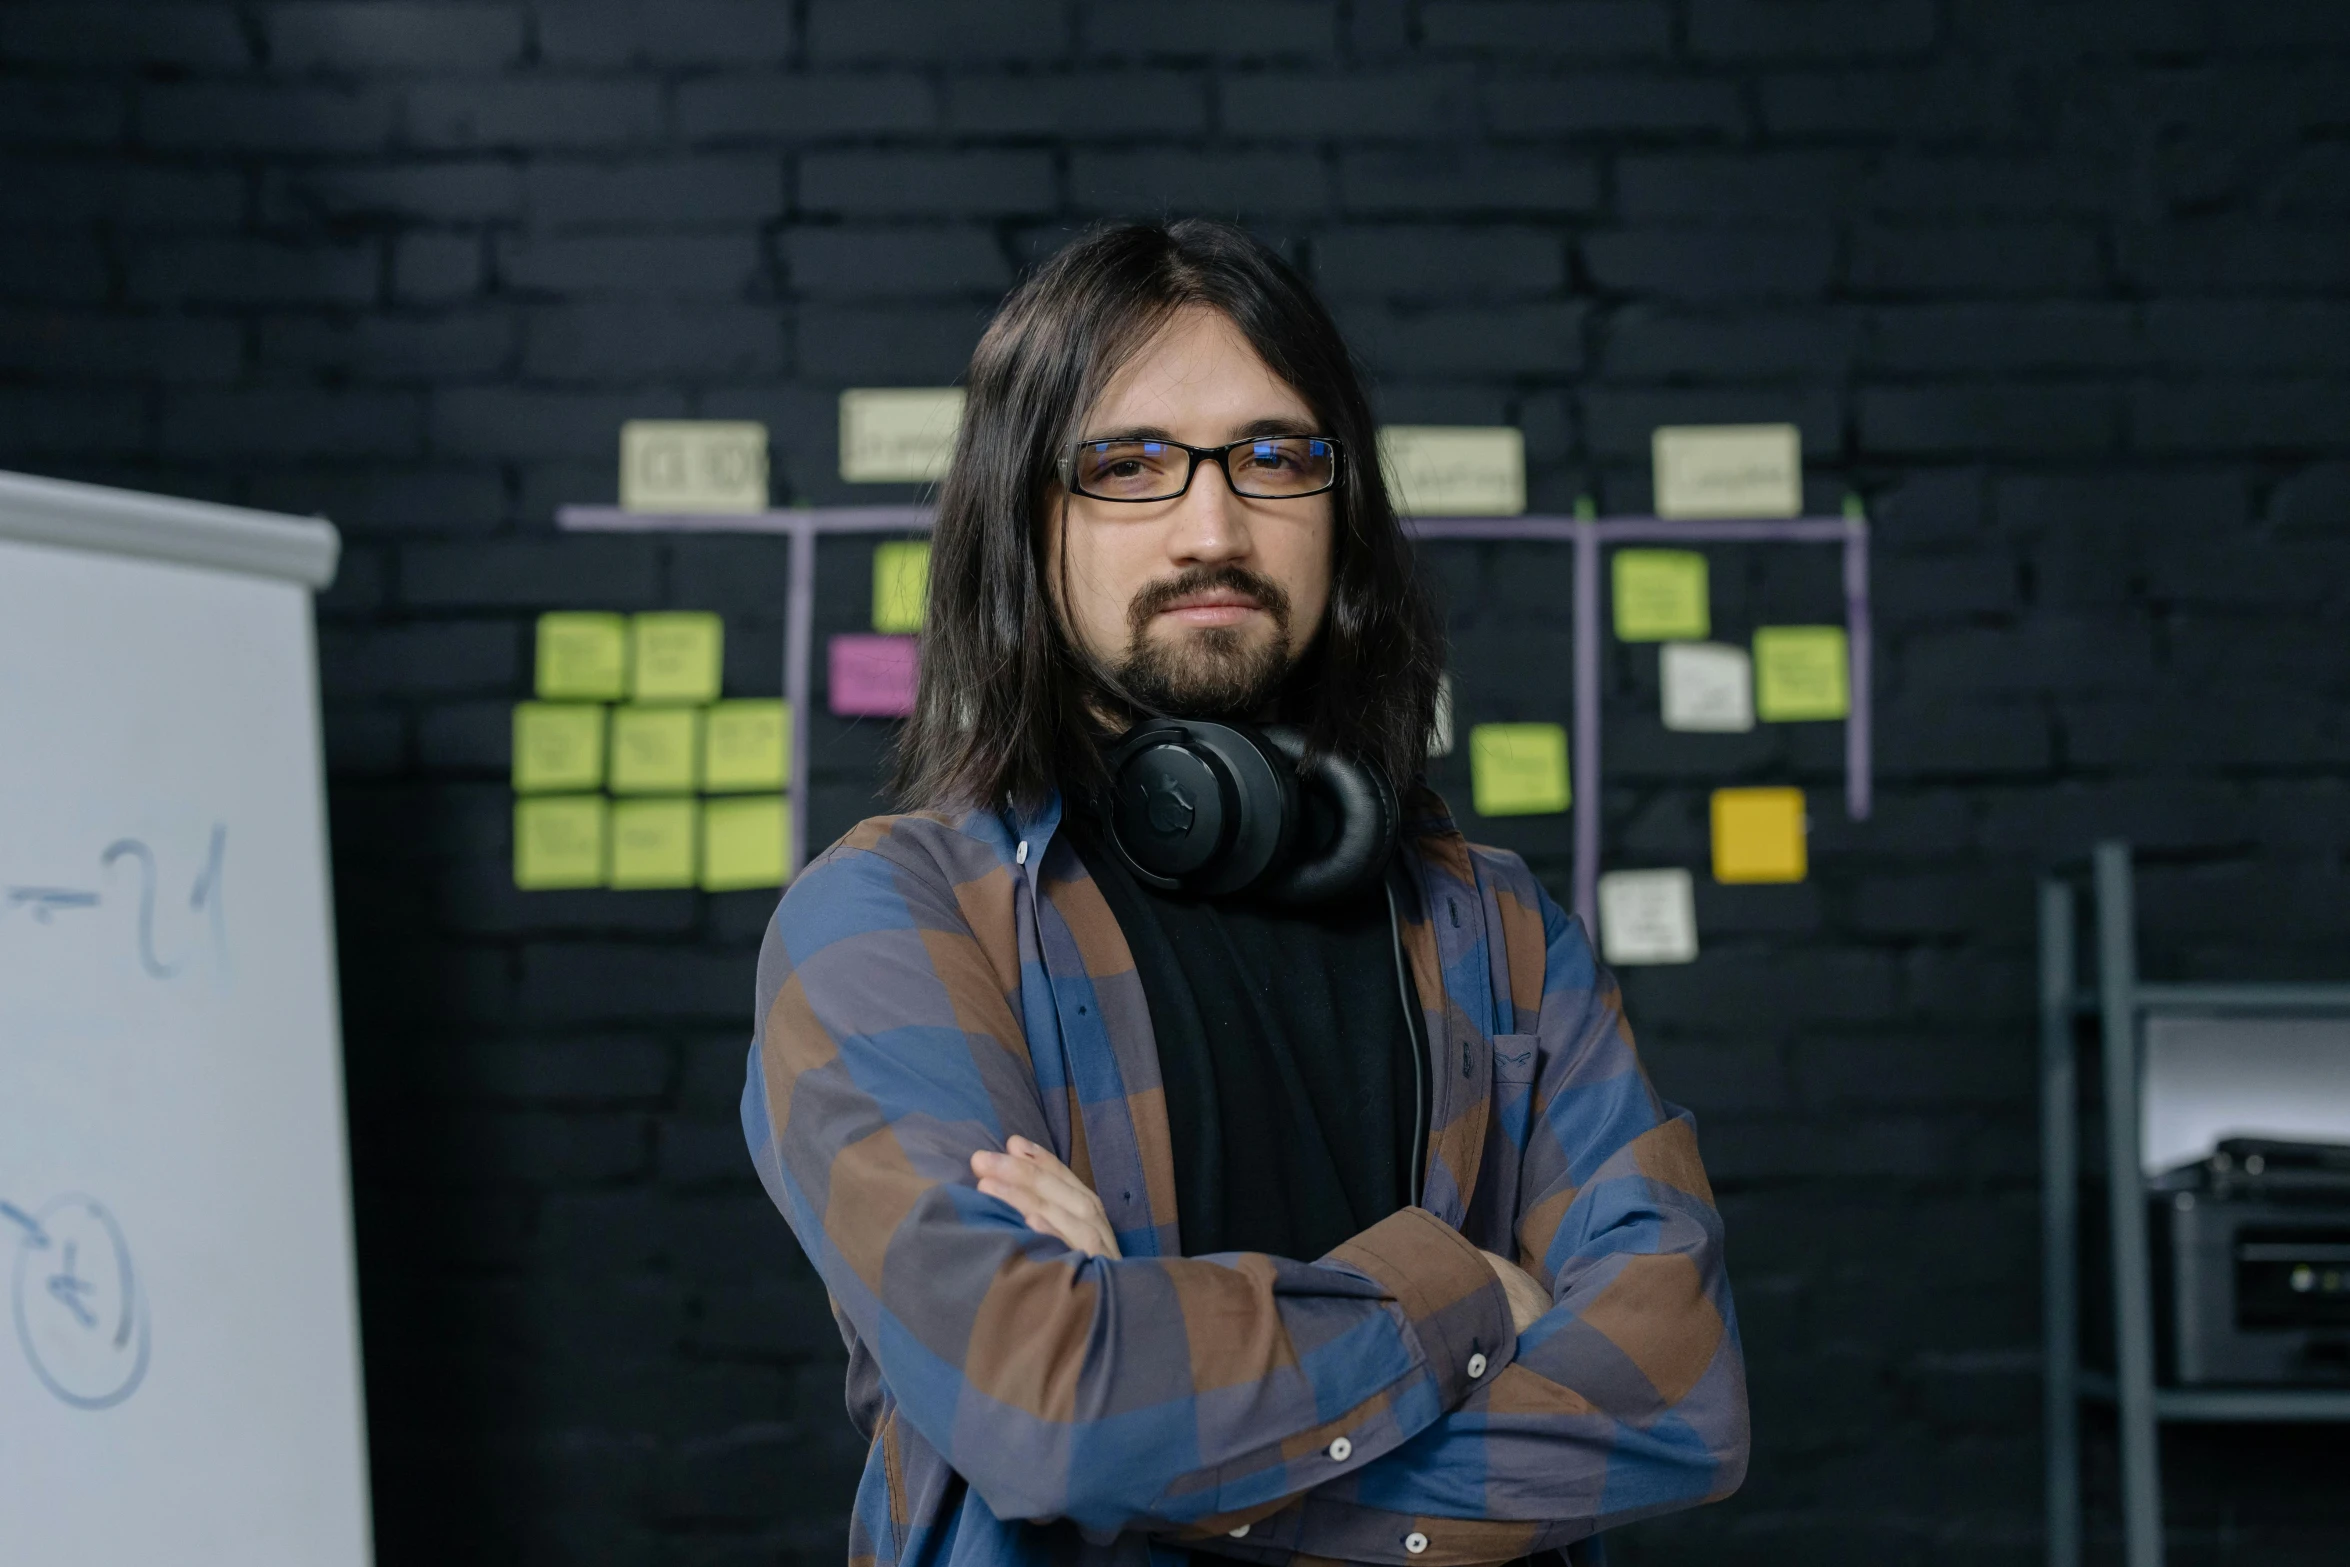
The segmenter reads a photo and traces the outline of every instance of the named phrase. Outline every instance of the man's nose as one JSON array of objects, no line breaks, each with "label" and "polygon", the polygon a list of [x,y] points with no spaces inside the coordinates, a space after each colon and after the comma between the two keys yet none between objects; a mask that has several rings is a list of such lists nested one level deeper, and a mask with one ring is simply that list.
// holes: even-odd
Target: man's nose
[{"label": "man's nose", "polygon": [[1178,565],[1214,564],[1247,558],[1253,547],[1244,500],[1233,492],[1221,464],[1201,459],[1186,492],[1176,500],[1168,519],[1167,547],[1171,560]]}]

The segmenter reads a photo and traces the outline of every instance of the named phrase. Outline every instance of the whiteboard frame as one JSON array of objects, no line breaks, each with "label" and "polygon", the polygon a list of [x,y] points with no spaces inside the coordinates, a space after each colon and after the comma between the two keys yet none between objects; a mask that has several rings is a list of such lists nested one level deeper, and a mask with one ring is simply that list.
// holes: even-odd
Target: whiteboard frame
[{"label": "whiteboard frame", "polygon": [[340,537],[332,524],[211,502],[150,495],[75,482],[0,471],[0,538],[144,558],[294,581],[315,590],[329,586],[337,573]]}]

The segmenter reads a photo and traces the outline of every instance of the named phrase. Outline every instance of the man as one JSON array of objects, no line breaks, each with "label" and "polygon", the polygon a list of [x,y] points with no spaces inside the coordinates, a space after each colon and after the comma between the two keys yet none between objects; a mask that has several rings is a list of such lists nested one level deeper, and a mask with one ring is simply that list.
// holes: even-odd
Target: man
[{"label": "man", "polygon": [[[849,1411],[872,1445],[851,1522],[851,1563],[1326,1559],[1494,1564],[1569,1545],[1610,1524],[1727,1495],[1743,1477],[1747,1439],[1743,1377],[1715,1213],[1688,1117],[1653,1095],[1589,942],[1511,855],[1469,847],[1416,777],[1432,721],[1438,636],[1379,476],[1369,408],[1330,318],[1280,259],[1234,228],[1189,222],[1098,231],[1055,256],[1008,299],[974,355],[958,448],[940,496],[918,705],[901,743],[899,786],[919,812],[865,822],[804,871],[782,901],[763,948],[744,1125],[760,1174],[827,1284],[850,1354]],[[1404,831],[1381,879],[1321,905],[1200,897],[1157,884],[1117,849],[1104,755],[1128,724],[1165,717],[1296,724],[1311,756],[1342,757],[1404,785]]]}]

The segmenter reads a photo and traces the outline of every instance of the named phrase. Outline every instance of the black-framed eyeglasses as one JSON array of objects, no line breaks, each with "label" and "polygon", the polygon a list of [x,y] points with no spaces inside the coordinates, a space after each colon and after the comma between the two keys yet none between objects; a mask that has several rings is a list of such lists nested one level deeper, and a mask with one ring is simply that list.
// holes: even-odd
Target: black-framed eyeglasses
[{"label": "black-framed eyeglasses", "polygon": [[1156,439],[1126,438],[1077,442],[1064,454],[1062,480],[1070,492],[1108,501],[1134,503],[1168,500],[1185,495],[1201,461],[1218,464],[1235,495],[1265,499],[1301,498],[1334,489],[1341,473],[1342,445],[1337,439],[1318,435],[1260,436],[1213,447],[1196,447]]}]

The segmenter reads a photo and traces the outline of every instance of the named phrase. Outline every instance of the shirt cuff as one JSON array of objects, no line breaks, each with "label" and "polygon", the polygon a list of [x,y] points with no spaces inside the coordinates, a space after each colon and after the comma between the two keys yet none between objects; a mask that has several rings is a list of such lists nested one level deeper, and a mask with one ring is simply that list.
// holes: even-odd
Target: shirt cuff
[{"label": "shirt cuff", "polygon": [[1374,1279],[1399,1303],[1415,1334],[1439,1387],[1441,1407],[1450,1412],[1514,1359],[1516,1337],[1507,1295],[1488,1261],[1474,1244],[1427,1210],[1407,1206],[1335,1248],[1325,1260],[1349,1267]]}]

